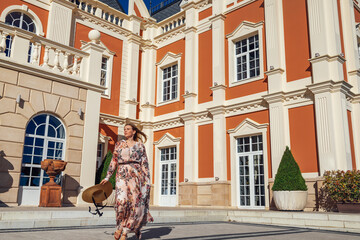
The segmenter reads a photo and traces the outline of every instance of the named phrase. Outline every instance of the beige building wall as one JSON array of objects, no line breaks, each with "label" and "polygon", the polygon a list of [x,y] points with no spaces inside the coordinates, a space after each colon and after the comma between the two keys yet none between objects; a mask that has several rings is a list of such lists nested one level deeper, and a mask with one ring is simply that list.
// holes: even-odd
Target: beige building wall
[{"label": "beige building wall", "polygon": [[[49,113],[59,118],[64,123],[66,130],[66,138],[65,161],[68,163],[64,172],[63,185],[63,204],[76,204],[79,188],[79,183],[81,166],[83,142],[84,121],[78,114],[79,109],[85,110],[86,102],[87,90],[82,88],[77,87],[44,78],[39,77],[18,71],[0,67],[0,204],[5,203],[8,205],[18,205],[18,199],[19,182],[22,162],[23,144],[25,136],[25,131],[28,121],[37,114],[42,113]],[[21,101],[17,104],[16,99],[21,94]]]}]

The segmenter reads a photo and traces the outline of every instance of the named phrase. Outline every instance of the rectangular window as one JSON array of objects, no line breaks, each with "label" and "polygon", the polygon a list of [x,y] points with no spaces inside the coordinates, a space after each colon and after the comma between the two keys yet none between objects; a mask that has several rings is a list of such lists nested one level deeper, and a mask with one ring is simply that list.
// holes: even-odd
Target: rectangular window
[{"label": "rectangular window", "polygon": [[101,70],[101,74],[100,85],[104,87],[107,87],[107,83],[108,67],[108,58],[104,57],[102,57]]},{"label": "rectangular window", "polygon": [[256,35],[251,37],[241,40],[235,43],[236,71],[236,77],[237,81],[238,81],[258,76],[260,75],[260,69],[259,48],[259,44],[258,35]]},{"label": "rectangular window", "polygon": [[177,98],[178,80],[178,64],[171,66],[164,69],[163,70],[163,87],[162,85],[163,92],[162,97],[163,95],[163,101],[167,101],[172,100]]}]

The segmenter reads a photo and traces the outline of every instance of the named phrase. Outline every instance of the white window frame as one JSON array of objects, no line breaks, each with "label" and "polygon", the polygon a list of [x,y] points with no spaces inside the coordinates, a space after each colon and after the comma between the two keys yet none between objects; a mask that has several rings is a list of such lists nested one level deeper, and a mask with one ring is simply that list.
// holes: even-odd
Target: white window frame
[{"label": "white window frame", "polygon": [[[156,63],[157,67],[157,102],[156,106],[160,106],[172,103],[177,102],[180,100],[180,95],[181,69],[181,53],[176,55],[176,54],[169,52],[163,57],[163,58],[160,62]],[[171,66],[176,65],[176,63],[178,67],[178,71],[177,80],[178,78],[177,87],[177,97],[173,99],[165,101],[163,101],[163,70]]]},{"label": "white window frame", "polygon": [[[112,83],[113,65],[113,57],[115,53],[114,53],[110,51],[106,48],[106,50],[103,54],[102,57],[108,58],[107,59],[107,69],[106,82],[106,86],[104,87],[108,88],[102,93],[102,97],[105,98],[110,99],[111,97],[111,87]],[[102,79],[99,79],[99,86],[100,84],[100,80]],[[100,67],[101,69],[101,64]]]},{"label": "white window frame", "polygon": [[[232,87],[240,85],[259,80],[264,78],[264,71],[263,36],[263,22],[254,23],[246,21],[243,21],[234,31],[226,36],[228,43],[229,80],[229,87]],[[259,54],[260,74],[257,76],[237,81],[237,70],[236,66],[237,61],[235,49],[236,49],[236,42],[246,39],[256,35],[258,35],[259,47]]]},{"label": "white window frame", "polygon": [[249,207],[240,206],[240,194],[239,187],[240,185],[238,175],[239,177],[239,166],[237,148],[237,138],[240,138],[257,135],[262,135],[263,143],[263,150],[264,172],[265,196],[265,207],[254,207],[252,208],[269,209],[269,192],[267,191],[268,181],[268,160],[267,151],[268,153],[267,144],[267,133],[268,123],[260,124],[248,118],[247,118],[233,129],[228,130],[230,137],[231,171],[231,205],[234,207],[245,209],[243,208],[249,209]]},{"label": "white window frame", "polygon": [[181,137],[177,138],[168,133],[165,133],[162,138],[158,141],[154,142],[155,150],[155,156],[154,189],[154,205],[160,205],[161,185],[161,149],[166,148],[176,147],[176,186],[176,205],[178,205],[179,191],[179,169],[180,149],[180,145]]}]

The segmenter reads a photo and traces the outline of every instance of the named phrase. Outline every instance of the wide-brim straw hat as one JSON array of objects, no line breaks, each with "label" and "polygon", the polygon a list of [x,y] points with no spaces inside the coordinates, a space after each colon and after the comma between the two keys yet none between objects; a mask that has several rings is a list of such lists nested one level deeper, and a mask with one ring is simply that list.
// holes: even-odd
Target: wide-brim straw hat
[{"label": "wide-brim straw hat", "polygon": [[93,203],[93,198],[96,204],[101,203],[107,198],[110,196],[113,190],[112,184],[109,181],[104,184],[105,185],[99,184],[95,185],[86,189],[83,193],[82,195],[82,199],[86,202],[91,203]]}]

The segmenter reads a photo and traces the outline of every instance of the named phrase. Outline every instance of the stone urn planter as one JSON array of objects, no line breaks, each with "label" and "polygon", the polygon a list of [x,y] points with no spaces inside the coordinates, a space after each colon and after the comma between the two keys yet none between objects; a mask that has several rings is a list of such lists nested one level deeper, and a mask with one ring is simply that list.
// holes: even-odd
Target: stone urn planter
[{"label": "stone urn planter", "polygon": [[278,210],[293,211],[301,211],[305,208],[307,201],[308,192],[307,191],[307,186],[305,180],[302,176],[300,169],[293,156],[288,146],[283,155],[276,174],[274,184],[272,188],[273,192],[273,198],[276,206]]},{"label": "stone urn planter", "polygon": [[275,204],[278,210],[285,210],[300,211],[304,209],[306,205],[307,201],[308,192],[306,191],[273,191],[273,196]]}]

